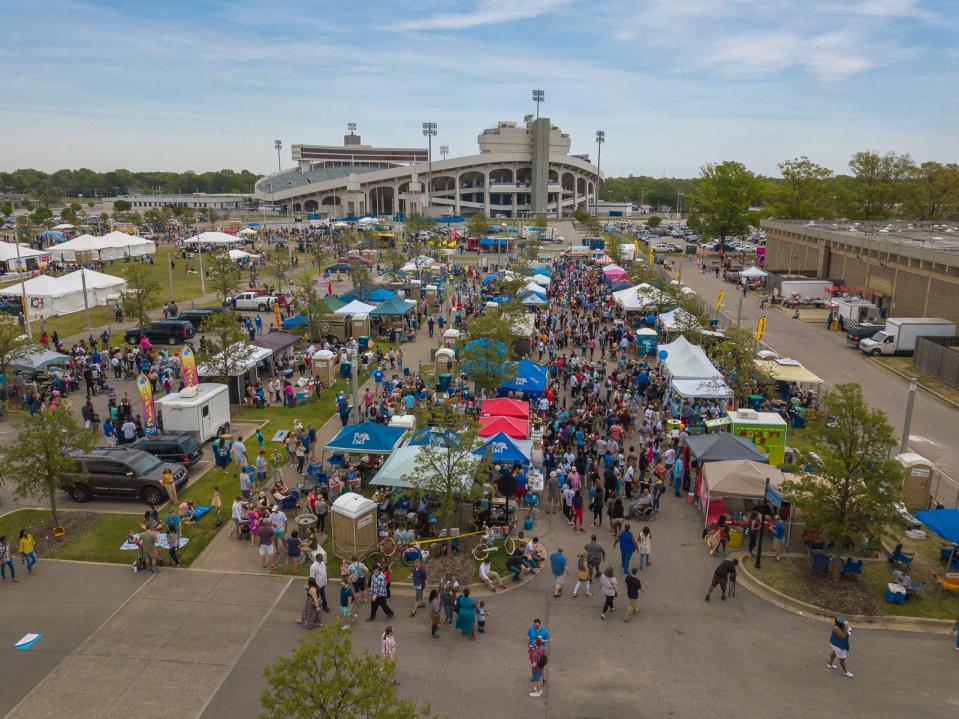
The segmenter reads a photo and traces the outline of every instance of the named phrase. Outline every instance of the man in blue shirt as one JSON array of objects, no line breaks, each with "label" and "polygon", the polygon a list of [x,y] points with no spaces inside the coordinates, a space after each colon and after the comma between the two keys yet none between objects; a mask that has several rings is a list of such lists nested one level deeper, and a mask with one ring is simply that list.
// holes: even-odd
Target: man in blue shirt
[{"label": "man in blue shirt", "polygon": [[554,591],[554,597],[559,597],[562,591],[565,579],[568,573],[567,563],[567,559],[563,553],[563,549],[560,547],[551,554],[549,558],[553,575],[555,580]]},{"label": "man in blue shirt", "polygon": [[778,517],[772,529],[773,535],[773,545],[776,561],[780,561],[782,556],[784,540],[785,525],[782,517]]},{"label": "man in blue shirt", "polygon": [[532,625],[528,628],[528,639],[530,648],[534,647],[536,638],[540,639],[542,643],[542,648],[545,653],[548,653],[548,650],[550,637],[548,629],[543,626],[539,618],[535,618]]},{"label": "man in blue shirt", "polygon": [[673,470],[673,474],[674,492],[676,497],[680,497],[683,479],[684,469],[684,463],[681,456],[677,456]]}]

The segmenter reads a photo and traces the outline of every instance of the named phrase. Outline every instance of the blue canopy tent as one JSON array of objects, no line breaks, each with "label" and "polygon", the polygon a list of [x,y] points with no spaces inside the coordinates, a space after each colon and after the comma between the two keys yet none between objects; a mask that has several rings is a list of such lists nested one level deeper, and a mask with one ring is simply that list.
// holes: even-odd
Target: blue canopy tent
[{"label": "blue canopy tent", "polygon": [[487,274],[482,280],[482,286],[486,287],[487,286],[497,280],[499,276],[495,274]]},{"label": "blue canopy tent", "polygon": [[403,428],[388,426],[371,422],[365,422],[355,425],[346,425],[323,449],[345,452],[376,454],[388,454],[394,450],[400,442],[405,432]]},{"label": "blue canopy tent", "polygon": [[545,392],[547,381],[547,368],[524,359],[517,362],[517,373],[513,379],[502,383],[499,388],[502,394],[511,391],[522,392],[533,397],[537,397]]},{"label": "blue canopy tent", "polygon": [[538,267],[533,270],[532,274],[537,275],[543,275],[551,278],[551,271],[544,267]]},{"label": "blue canopy tent", "polygon": [[502,432],[498,432],[472,454],[487,458],[495,464],[529,464],[529,457],[515,444],[514,440]]},{"label": "blue canopy tent", "polygon": [[374,302],[385,302],[398,294],[396,292],[385,288],[379,288],[370,294],[368,299]]},{"label": "blue canopy tent", "polygon": [[948,547],[944,545],[941,549],[941,559],[947,562],[947,566],[955,567],[959,554],[959,509],[936,509],[922,510],[915,512],[915,517],[928,528],[954,546]]},{"label": "blue canopy tent", "polygon": [[620,280],[612,284],[611,291],[616,292],[624,289],[628,289],[634,286],[632,282],[625,280]]},{"label": "blue canopy tent", "polygon": [[306,328],[309,324],[308,318],[303,315],[297,315],[281,321],[281,329],[299,329]]},{"label": "blue canopy tent", "polygon": [[485,247],[490,247],[494,246],[499,247],[508,247],[510,243],[509,238],[498,238],[484,237],[479,240],[479,245]]}]

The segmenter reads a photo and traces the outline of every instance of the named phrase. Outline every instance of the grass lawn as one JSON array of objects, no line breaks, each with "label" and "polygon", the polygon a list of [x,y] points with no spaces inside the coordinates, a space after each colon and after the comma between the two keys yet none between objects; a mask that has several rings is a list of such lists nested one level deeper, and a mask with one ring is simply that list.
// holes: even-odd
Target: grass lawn
[{"label": "grass lawn", "polygon": [[939,394],[955,405],[959,405],[959,389],[945,383],[931,375],[924,372],[914,366],[911,357],[888,356],[873,358],[876,362],[908,377],[916,377],[921,387]]}]

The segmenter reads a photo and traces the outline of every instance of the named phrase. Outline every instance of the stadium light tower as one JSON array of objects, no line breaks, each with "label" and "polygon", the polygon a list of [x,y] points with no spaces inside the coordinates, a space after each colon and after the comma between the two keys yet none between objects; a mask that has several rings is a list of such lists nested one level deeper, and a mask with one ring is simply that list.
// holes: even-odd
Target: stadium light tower
[{"label": "stadium light tower", "polygon": [[594,214],[598,215],[598,197],[600,177],[601,157],[601,147],[605,140],[605,132],[602,130],[597,130],[595,138],[597,145],[597,186],[594,195]]},{"label": "stadium light tower", "polygon": [[357,129],[357,124],[354,122],[350,122],[346,124],[348,129],[349,134],[354,135]]},{"label": "stadium light tower", "polygon": [[427,202],[427,207],[431,207],[432,176],[431,141],[433,136],[437,136],[437,124],[434,122],[422,122],[422,129],[423,135],[428,137],[428,179]]},{"label": "stadium light tower", "polygon": [[444,161],[449,153],[449,146],[447,145],[441,145],[439,149],[442,156]]},{"label": "stadium light tower", "polygon": [[545,94],[544,90],[538,89],[534,89],[532,92],[532,98],[536,105],[536,118],[539,119],[539,111],[540,103],[545,102]]},{"label": "stadium light tower", "polygon": [[281,140],[277,139],[274,143],[275,148],[277,152],[278,162],[278,172],[282,170],[281,165],[281,156],[282,144],[283,144]]}]

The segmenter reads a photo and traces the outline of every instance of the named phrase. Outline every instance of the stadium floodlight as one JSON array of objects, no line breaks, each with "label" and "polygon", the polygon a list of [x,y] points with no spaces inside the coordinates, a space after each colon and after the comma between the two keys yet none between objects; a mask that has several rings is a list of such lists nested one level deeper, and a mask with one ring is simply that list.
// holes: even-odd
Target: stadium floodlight
[{"label": "stadium floodlight", "polygon": [[539,109],[540,103],[545,102],[545,94],[544,90],[538,89],[534,89],[532,92],[532,98],[536,105],[536,118],[539,119]]}]

